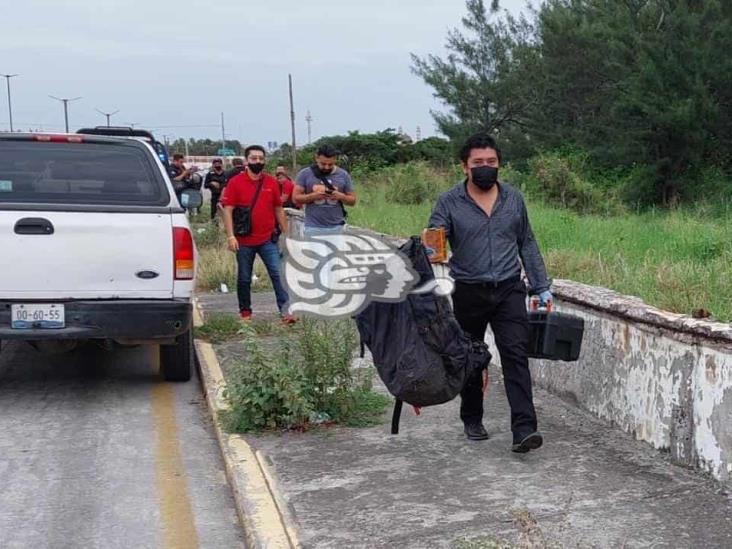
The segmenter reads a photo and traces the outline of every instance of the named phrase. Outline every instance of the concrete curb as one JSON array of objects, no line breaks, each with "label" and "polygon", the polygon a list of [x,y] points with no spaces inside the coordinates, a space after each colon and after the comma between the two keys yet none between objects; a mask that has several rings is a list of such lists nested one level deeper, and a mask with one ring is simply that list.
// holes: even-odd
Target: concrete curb
[{"label": "concrete curb", "polygon": [[[226,385],[220,365],[212,345],[200,340],[195,340],[195,348],[200,368],[200,375],[207,403],[213,419],[214,427],[224,460],[227,475],[234,497],[239,516],[245,531],[248,547],[258,549],[295,549],[301,547],[294,520],[289,513],[283,497],[278,489],[274,474],[269,468],[263,455],[259,451],[254,451],[242,436],[224,432],[219,423],[220,413],[229,408],[223,396]],[[203,322],[203,316],[195,300],[193,312],[194,326],[200,326]]]}]

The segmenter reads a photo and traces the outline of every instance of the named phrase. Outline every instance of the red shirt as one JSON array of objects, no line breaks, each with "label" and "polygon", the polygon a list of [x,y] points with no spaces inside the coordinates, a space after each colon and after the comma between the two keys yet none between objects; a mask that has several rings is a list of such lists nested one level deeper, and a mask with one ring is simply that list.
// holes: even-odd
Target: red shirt
[{"label": "red shirt", "polygon": [[292,197],[294,190],[295,184],[291,179],[287,178],[282,184],[282,192],[285,196],[284,204],[288,204],[289,202],[289,207],[295,208],[299,208],[299,205],[295,204]]},{"label": "red shirt", "polygon": [[222,194],[221,201],[222,206],[251,206],[257,187],[261,181],[262,187],[252,213],[252,232],[246,236],[237,236],[238,243],[243,246],[258,246],[270,240],[276,225],[275,209],[282,206],[278,182],[273,176],[263,173],[259,181],[251,180],[249,173],[245,170],[229,180]]}]

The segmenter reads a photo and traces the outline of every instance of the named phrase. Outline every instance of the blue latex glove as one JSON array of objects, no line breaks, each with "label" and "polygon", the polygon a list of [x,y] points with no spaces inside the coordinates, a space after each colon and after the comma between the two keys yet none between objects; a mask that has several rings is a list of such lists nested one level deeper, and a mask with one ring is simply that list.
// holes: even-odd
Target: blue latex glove
[{"label": "blue latex glove", "polygon": [[550,302],[554,303],[553,302],[553,297],[550,291],[548,289],[540,294],[539,295],[540,303],[540,307],[544,307]]}]

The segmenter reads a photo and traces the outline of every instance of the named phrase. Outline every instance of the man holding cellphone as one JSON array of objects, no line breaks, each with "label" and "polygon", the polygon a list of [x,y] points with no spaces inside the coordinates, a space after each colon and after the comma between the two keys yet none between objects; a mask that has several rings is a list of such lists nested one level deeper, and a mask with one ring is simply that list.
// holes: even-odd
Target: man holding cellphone
[{"label": "man holding cellphone", "polygon": [[315,164],[300,171],[297,176],[293,196],[294,203],[305,205],[305,219],[304,228],[305,234],[342,233],[345,226],[346,211],[344,205],[351,206],[355,205],[357,199],[352,181],[349,173],[336,165],[337,152],[331,145],[322,145],[316,153]]}]

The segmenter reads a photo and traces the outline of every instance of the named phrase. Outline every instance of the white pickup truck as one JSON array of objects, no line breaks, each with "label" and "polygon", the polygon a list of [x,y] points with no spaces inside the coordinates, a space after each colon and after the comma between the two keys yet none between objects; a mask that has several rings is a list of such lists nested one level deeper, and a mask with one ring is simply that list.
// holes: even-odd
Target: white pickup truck
[{"label": "white pickup truck", "polygon": [[196,250],[185,211],[181,208],[161,160],[150,144],[141,139],[72,134],[0,134],[0,340],[23,339],[40,349],[53,348],[68,350],[89,339],[124,345],[160,344],[160,367],[165,380],[186,382],[192,376],[193,356],[191,325],[193,292],[196,269]]}]

